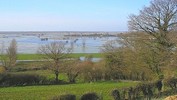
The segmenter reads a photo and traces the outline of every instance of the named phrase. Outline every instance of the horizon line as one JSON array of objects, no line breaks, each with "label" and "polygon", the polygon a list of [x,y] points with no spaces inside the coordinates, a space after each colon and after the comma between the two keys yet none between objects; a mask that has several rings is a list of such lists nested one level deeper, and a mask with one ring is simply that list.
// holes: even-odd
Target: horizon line
[{"label": "horizon line", "polygon": [[41,31],[0,31],[1,32],[129,32],[127,31],[43,31],[39,30]]}]

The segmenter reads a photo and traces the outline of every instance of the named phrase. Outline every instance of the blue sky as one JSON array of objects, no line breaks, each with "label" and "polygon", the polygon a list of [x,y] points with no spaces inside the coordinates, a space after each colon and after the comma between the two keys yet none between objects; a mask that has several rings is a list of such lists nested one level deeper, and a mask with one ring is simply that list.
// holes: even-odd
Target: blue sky
[{"label": "blue sky", "polygon": [[150,1],[151,0],[0,0],[0,31],[127,31],[127,24],[128,16],[131,14],[138,14],[139,10],[148,5]]}]

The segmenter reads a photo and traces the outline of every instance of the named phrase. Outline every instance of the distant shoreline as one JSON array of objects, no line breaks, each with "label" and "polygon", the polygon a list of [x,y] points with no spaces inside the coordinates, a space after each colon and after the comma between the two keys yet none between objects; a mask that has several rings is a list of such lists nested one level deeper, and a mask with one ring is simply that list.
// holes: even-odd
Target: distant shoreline
[{"label": "distant shoreline", "polygon": [[0,35],[2,33],[125,33],[129,31],[0,31]]}]

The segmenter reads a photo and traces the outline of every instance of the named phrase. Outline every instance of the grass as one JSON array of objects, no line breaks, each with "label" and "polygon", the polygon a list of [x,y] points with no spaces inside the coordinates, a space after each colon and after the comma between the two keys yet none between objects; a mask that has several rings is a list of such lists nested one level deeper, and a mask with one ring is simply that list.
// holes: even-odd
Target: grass
[{"label": "grass", "polygon": [[[48,79],[51,80],[55,80],[55,75],[53,71],[49,70],[38,70],[34,71],[36,70],[30,70],[32,71],[28,71],[16,72],[11,72],[9,73],[16,74],[32,74],[44,76]],[[68,81],[67,75],[64,73],[60,73],[59,75],[59,79],[63,81],[67,81],[66,82]],[[78,82],[84,82],[80,80],[82,79],[78,79],[77,83]]]},{"label": "grass", "polygon": [[[37,60],[42,59],[41,56],[42,55],[36,54],[18,54],[18,60]],[[91,56],[95,58],[99,58],[103,57],[101,53],[73,53],[68,55],[70,56],[68,57],[75,58],[84,57],[89,55],[93,55]]]},{"label": "grass", "polygon": [[[76,95],[77,99],[78,100],[84,93],[91,92],[95,92],[99,95],[102,95],[104,100],[113,100],[112,96],[111,95],[111,91],[116,88],[126,88],[128,87],[137,85],[138,82],[127,81],[121,82],[115,82],[111,81],[103,82],[87,83],[83,83],[81,79],[79,78],[78,77],[77,84],[57,85],[48,85],[34,86],[14,87],[8,87],[0,88],[0,100],[50,100],[52,97],[57,96],[64,94],[68,94],[67,93]],[[49,79],[55,80],[54,79],[55,77],[53,72],[49,70],[29,70],[36,67],[40,67],[42,68],[41,62],[32,62],[28,63],[24,62],[20,62],[16,67],[17,69],[20,68],[26,68],[27,70],[28,71],[16,72],[11,72],[13,73],[20,74],[22,73],[37,74],[45,76]],[[40,55],[34,54],[19,54],[18,57],[19,60],[37,60],[41,59]],[[89,54],[81,53],[73,53],[69,55],[69,56],[73,58],[77,58],[85,56],[91,55],[95,58],[101,58],[103,54],[99,53],[93,53]],[[64,81],[68,81],[66,75],[67,74],[62,73],[59,75],[59,79]]]},{"label": "grass", "polygon": [[95,58],[99,58],[103,57],[101,53],[73,53],[69,55],[71,56],[69,57],[75,58],[84,57],[90,55]]},{"label": "grass", "polygon": [[36,60],[41,59],[41,56],[37,54],[18,54],[17,59],[20,60]]},{"label": "grass", "polygon": [[0,88],[0,100],[36,100],[48,100],[52,98],[53,96],[57,96],[59,95],[68,93],[75,94],[78,100],[82,94],[89,92],[95,92],[100,95],[100,94],[103,96],[104,100],[112,100],[112,98],[110,94],[113,89],[117,88],[121,88],[125,87],[134,86],[138,83],[136,82],[102,82],[98,82],[96,83],[83,83],[77,84],[63,85],[59,85],[35,86],[18,87],[14,87]]}]

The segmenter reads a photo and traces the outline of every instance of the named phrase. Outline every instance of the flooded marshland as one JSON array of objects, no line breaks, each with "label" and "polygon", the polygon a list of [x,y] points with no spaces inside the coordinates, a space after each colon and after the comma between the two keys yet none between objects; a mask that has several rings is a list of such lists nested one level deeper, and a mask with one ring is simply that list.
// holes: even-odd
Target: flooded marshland
[{"label": "flooded marshland", "polygon": [[116,32],[76,32],[0,32],[0,46],[5,49],[7,48],[12,39],[16,39],[18,48],[18,53],[25,53],[32,54],[37,53],[39,46],[50,43],[56,41],[65,43],[67,47],[69,47],[73,49],[73,53],[96,53],[100,52],[101,47],[107,42],[110,41],[117,39]]}]

